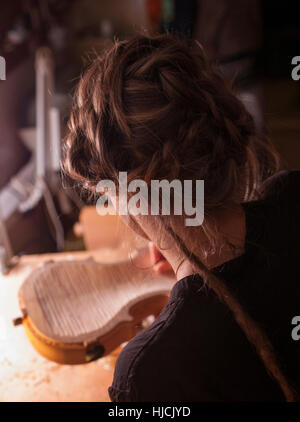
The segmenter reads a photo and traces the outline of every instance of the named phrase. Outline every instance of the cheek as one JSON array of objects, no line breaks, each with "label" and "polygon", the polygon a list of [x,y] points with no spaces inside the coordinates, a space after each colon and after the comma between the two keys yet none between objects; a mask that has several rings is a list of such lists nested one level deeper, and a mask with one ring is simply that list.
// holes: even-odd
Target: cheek
[{"label": "cheek", "polygon": [[[142,237],[150,241],[152,241],[151,240],[141,228],[139,224],[135,221],[133,217],[129,215],[119,215],[119,217],[124,223],[126,225],[137,234]],[[115,198],[109,198],[113,201],[111,202],[116,205],[116,206],[118,210],[118,197],[113,197]]]},{"label": "cheek", "polygon": [[128,216],[130,215],[121,215],[119,216],[125,224],[137,234],[142,237],[150,241],[152,239],[149,239],[149,238],[141,228],[138,223],[133,219],[135,218]]}]

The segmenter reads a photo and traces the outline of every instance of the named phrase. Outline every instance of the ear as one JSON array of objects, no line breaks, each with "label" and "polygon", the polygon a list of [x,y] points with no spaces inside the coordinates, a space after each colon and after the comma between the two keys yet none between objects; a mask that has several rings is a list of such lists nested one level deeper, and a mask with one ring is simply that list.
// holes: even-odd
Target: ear
[{"label": "ear", "polygon": [[153,243],[154,242],[150,242],[149,245],[150,264],[153,265],[153,268],[156,273],[160,274],[168,272],[173,272],[172,268],[170,264],[165,258],[161,252],[160,252]]}]

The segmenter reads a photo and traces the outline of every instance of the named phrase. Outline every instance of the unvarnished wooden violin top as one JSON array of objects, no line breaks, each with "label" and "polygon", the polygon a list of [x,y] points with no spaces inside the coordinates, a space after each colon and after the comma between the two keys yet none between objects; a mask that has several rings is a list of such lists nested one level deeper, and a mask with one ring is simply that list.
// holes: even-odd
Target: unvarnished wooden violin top
[{"label": "unvarnished wooden violin top", "polygon": [[29,338],[35,348],[44,356],[57,362],[70,364],[87,362],[105,355],[109,353],[122,343],[129,340],[140,330],[139,325],[147,316],[152,314],[157,315],[168,301],[169,293],[176,280],[171,276],[157,275],[149,267],[128,261],[112,264],[103,264],[97,263],[92,260],[68,261],[50,262],[41,268],[35,269],[27,278],[21,286],[19,292],[19,301],[22,314],[22,322]]}]

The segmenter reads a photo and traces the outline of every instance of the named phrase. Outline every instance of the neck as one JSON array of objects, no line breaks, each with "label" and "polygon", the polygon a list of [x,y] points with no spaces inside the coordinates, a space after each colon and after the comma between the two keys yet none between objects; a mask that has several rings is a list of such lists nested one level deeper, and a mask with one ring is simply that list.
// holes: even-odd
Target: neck
[{"label": "neck", "polygon": [[[246,225],[244,209],[240,206],[231,206],[215,212],[213,218],[214,226],[214,230],[218,233],[216,241],[216,247],[214,251],[210,252],[207,248],[209,241],[202,228],[192,228],[193,234],[191,231],[187,237],[186,235],[181,239],[186,239],[185,243],[188,249],[198,256],[202,263],[209,269],[211,269],[231,260],[244,253],[244,249],[246,232]],[[178,280],[194,273],[193,267],[188,259],[184,259],[182,263],[177,269],[176,275]]]}]

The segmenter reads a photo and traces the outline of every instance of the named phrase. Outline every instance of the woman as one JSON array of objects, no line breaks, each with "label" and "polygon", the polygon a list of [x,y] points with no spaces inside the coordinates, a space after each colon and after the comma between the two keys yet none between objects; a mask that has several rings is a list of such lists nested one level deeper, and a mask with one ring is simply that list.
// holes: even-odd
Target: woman
[{"label": "woman", "polygon": [[252,118],[221,77],[212,70],[200,45],[187,41],[180,41],[168,34],[152,37],[138,36],[128,41],[116,42],[112,49],[94,61],[79,83],[64,145],[64,171],[90,192],[95,192],[97,184],[101,179],[111,179],[117,186],[119,171],[127,171],[129,180],[142,179],[150,186],[150,180],[205,180],[204,222],[201,226],[189,227],[184,225],[184,215],[132,215],[125,219],[135,231],[153,242],[152,253],[158,272],[170,266],[178,279],[172,290],[169,302],[152,325],[132,339],[120,354],[109,394],[113,401],[233,401],[297,400],[300,384],[300,371],[298,363],[300,344],[291,337],[292,318],[298,314],[300,300],[298,259],[299,217],[299,203],[294,199],[300,185],[299,172],[277,172],[278,164],[276,155],[268,141],[257,139]]}]

